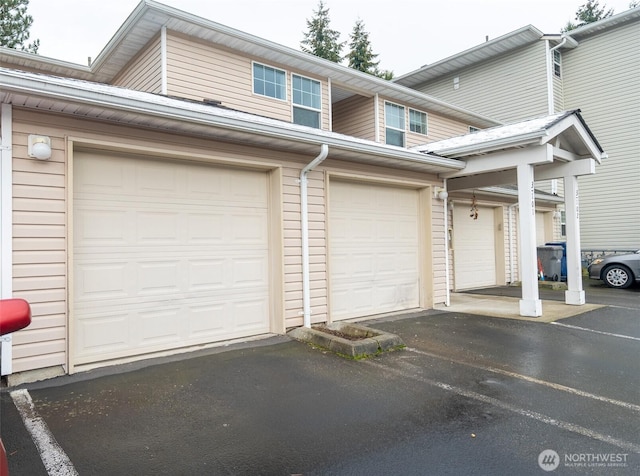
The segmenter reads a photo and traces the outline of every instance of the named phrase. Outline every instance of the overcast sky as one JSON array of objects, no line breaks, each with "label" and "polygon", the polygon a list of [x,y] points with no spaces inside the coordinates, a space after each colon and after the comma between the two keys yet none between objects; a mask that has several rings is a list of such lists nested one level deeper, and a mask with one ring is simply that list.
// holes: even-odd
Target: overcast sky
[{"label": "overcast sky", "polygon": [[[529,24],[546,33],[558,33],[568,20],[573,20],[576,10],[587,0],[324,0],[330,11],[331,26],[342,33],[342,40],[346,41],[357,18],[362,19],[369,34],[374,52],[379,54],[380,68],[391,70],[398,76],[484,42],[486,37],[493,39]],[[88,57],[95,58],[138,4],[140,0],[30,0],[28,12],[34,17],[30,40],[40,39],[40,55],[85,65]],[[306,28],[306,20],[311,18],[319,0],[162,0],[159,2],[298,50]],[[629,0],[600,0],[600,4],[620,13],[628,9]]]}]

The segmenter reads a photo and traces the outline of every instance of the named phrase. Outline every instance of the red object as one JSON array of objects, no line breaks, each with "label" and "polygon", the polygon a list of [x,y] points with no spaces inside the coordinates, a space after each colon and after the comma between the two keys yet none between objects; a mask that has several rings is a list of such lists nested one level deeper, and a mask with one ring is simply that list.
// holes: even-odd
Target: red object
[{"label": "red object", "polygon": [[0,335],[3,335],[17,331],[26,327],[31,323],[31,311],[29,303],[23,299],[4,299],[0,301]]},{"label": "red object", "polygon": [[0,476],[9,476],[8,463],[7,457],[6,456],[6,452],[1,440],[0,441]]}]

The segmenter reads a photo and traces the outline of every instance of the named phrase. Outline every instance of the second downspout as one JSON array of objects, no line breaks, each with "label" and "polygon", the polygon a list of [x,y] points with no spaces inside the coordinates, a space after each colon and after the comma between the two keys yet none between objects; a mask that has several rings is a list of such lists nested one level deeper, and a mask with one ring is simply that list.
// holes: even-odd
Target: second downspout
[{"label": "second downspout", "polygon": [[301,231],[302,249],[303,311],[303,323],[304,327],[311,328],[310,284],[309,241],[308,204],[308,173],[325,160],[328,154],[328,145],[322,144],[320,153],[315,159],[302,169],[300,176],[301,214]]},{"label": "second downspout", "polygon": [[451,295],[450,291],[450,287],[449,255],[450,249],[449,242],[448,207],[447,179],[445,178],[443,181],[444,195],[443,203],[444,217],[444,229],[445,251],[445,272],[446,294],[445,304],[448,308],[451,304],[450,299]]}]

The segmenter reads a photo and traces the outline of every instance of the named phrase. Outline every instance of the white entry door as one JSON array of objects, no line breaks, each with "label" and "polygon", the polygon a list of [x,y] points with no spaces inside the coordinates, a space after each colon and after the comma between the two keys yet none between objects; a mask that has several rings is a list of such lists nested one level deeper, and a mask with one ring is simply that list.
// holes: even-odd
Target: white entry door
[{"label": "white entry door", "polygon": [[332,319],[337,320],[360,317],[386,312],[417,308],[419,304],[419,244],[418,221],[418,194],[416,190],[366,183],[332,181],[330,187],[330,204],[329,209],[331,312]]},{"label": "white entry door", "polygon": [[265,173],[186,163],[84,152],[75,154],[73,196],[73,278],[72,344],[74,365],[85,364],[269,332],[268,235],[267,178]]}]

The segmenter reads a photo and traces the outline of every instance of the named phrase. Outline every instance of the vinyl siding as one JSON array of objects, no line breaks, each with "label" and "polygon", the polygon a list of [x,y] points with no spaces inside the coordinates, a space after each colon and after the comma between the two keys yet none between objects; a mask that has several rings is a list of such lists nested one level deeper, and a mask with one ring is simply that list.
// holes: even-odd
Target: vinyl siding
[{"label": "vinyl siding", "polygon": [[640,91],[638,87],[640,66],[640,21],[634,22],[581,40],[578,49],[563,53],[563,69],[565,88],[565,107],[581,109],[584,118],[608,156],[596,169],[596,175],[579,177],[580,199],[581,237],[582,247],[586,249],[623,249],[640,248],[640,209],[637,205],[640,201],[640,169]]},{"label": "vinyl siding", "polygon": [[162,93],[162,67],[161,44],[160,37],[156,37],[133,59],[129,63],[115,79],[112,84],[131,89],[149,92],[158,94]]},{"label": "vinyl siding", "polygon": [[336,103],[333,106],[333,131],[339,133],[374,141],[375,139],[375,97],[354,96]]},{"label": "vinyl siding", "polygon": [[223,106],[288,122],[292,121],[291,73],[320,81],[322,98],[321,129],[329,130],[329,98],[328,81],[324,78],[319,78],[301,71],[293,71],[274,63],[255,58],[256,62],[271,67],[284,70],[287,74],[287,101],[253,94],[252,71],[252,58],[190,38],[168,31],[167,38],[167,80],[168,94],[198,101],[209,99],[220,101]]},{"label": "vinyl siding", "polygon": [[[451,74],[420,85],[416,89],[445,101],[504,122],[514,122],[520,119],[546,114],[547,110],[546,68],[545,44],[543,40],[483,63],[464,68]],[[459,78],[459,88],[454,90],[453,83],[454,76]]]}]

